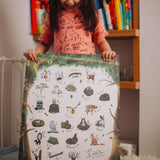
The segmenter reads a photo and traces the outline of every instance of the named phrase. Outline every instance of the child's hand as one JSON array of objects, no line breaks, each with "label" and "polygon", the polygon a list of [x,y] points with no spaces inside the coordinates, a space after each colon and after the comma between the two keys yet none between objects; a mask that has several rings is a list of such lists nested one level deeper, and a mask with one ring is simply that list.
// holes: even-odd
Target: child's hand
[{"label": "child's hand", "polygon": [[35,49],[30,49],[24,52],[26,53],[23,54],[26,58],[31,60],[34,61],[35,61],[38,53],[37,52]]},{"label": "child's hand", "polygon": [[103,51],[102,54],[103,61],[109,61],[116,56],[116,52],[114,51]]}]

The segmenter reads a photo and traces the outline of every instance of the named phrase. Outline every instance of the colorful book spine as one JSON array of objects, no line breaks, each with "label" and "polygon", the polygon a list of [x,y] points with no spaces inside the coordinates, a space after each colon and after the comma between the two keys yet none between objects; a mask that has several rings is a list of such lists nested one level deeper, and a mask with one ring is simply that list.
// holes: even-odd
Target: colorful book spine
[{"label": "colorful book spine", "polygon": [[124,29],[127,29],[126,22],[126,5],[125,0],[122,0],[122,4],[123,16],[123,23]]},{"label": "colorful book spine", "polygon": [[126,23],[127,29],[131,29],[131,4],[130,6],[131,2],[130,0],[126,0]]},{"label": "colorful book spine", "polygon": [[108,29],[108,28],[106,20],[105,13],[103,8],[99,8],[97,11],[99,15],[104,26],[107,31]]},{"label": "colorful book spine", "polygon": [[108,2],[110,11],[111,19],[111,20],[113,27],[114,30],[117,29],[117,20],[115,12],[115,9],[114,0],[112,0]]},{"label": "colorful book spine", "polygon": [[134,12],[133,5],[134,5],[133,2],[134,4],[133,0],[131,0],[131,27],[133,30],[134,26]]},{"label": "colorful book spine", "polygon": [[49,0],[45,0],[45,5],[47,5],[48,1]]},{"label": "colorful book spine", "polygon": [[124,30],[123,15],[122,3],[121,1],[119,5],[120,9],[121,21],[122,26],[122,30]]},{"label": "colorful book spine", "polygon": [[96,9],[99,10],[97,9],[102,8],[102,5],[100,0],[94,0]]},{"label": "colorful book spine", "polygon": [[36,13],[37,21],[37,33],[40,34],[42,33],[44,23],[45,17],[45,9],[37,9],[36,11],[37,15]]},{"label": "colorful book spine", "polygon": [[117,28],[118,30],[122,30],[122,26],[121,19],[120,9],[119,4],[120,6],[120,0],[114,0],[115,4],[115,10],[117,21]]},{"label": "colorful book spine", "polygon": [[103,6],[105,14],[107,25],[109,30],[113,30],[113,26],[111,22],[111,17],[110,13],[109,6],[106,1],[107,0],[103,0]]},{"label": "colorful book spine", "polygon": [[37,26],[36,13],[36,8],[35,10],[36,6],[36,0],[32,0],[31,5],[31,10],[32,14],[31,12],[32,16],[32,25],[31,29],[32,27],[32,32],[33,34],[37,34]]},{"label": "colorful book spine", "polygon": [[47,1],[49,0],[31,0],[31,26],[32,34],[41,34],[43,28],[43,24],[42,23],[44,22],[45,16],[45,3],[49,2]]}]

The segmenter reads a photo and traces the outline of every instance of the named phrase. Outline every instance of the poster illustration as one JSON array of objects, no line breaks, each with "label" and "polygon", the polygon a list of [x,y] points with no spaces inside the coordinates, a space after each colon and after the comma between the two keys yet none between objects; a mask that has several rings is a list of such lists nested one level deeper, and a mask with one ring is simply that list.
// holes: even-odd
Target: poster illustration
[{"label": "poster illustration", "polygon": [[119,120],[120,109],[119,104],[119,61],[117,56],[109,62],[104,62],[101,57],[101,55],[86,55],[80,54],[76,55],[72,54],[40,54],[35,62],[27,60],[26,69],[24,92],[22,111],[22,117],[19,154],[19,160],[119,160],[119,139],[120,135]]}]

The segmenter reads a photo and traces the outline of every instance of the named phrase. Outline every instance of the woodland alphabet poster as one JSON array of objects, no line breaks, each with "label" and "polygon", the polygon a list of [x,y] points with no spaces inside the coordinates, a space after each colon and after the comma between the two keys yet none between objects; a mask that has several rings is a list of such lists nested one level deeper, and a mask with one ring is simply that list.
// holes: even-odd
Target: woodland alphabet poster
[{"label": "woodland alphabet poster", "polygon": [[120,135],[119,120],[119,114],[120,110],[119,103],[119,61],[117,56],[109,62],[104,62],[101,57],[101,55],[65,54],[40,54],[35,62],[27,60],[26,69],[24,92],[22,111],[22,117],[19,154],[19,160],[119,160],[119,139]]}]

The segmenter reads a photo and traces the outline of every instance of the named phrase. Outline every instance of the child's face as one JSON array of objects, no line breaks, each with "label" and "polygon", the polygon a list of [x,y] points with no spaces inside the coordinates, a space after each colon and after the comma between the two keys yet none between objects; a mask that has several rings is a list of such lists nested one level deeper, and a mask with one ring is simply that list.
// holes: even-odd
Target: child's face
[{"label": "child's face", "polygon": [[74,11],[78,9],[79,9],[80,5],[81,7],[82,1],[83,0],[60,0],[60,2],[63,8],[67,11]]}]

